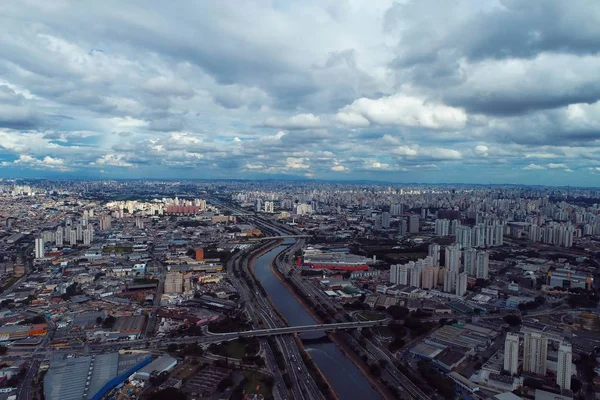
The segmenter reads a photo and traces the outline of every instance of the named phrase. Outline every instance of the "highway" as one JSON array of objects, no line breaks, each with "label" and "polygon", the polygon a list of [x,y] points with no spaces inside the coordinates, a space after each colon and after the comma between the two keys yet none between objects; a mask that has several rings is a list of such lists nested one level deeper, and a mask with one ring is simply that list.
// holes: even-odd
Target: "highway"
[{"label": "highway", "polygon": [[[286,370],[293,383],[291,390],[295,399],[321,399],[323,396],[310,375],[303,361],[296,342],[292,337],[277,336],[276,339],[277,346],[280,348],[285,360],[286,366],[290,366]],[[289,332],[293,331],[295,327],[289,328],[285,327],[285,322],[281,320],[269,300],[262,296],[257,296],[249,291],[247,287],[242,286],[240,292],[245,301],[246,306],[249,314],[252,318],[255,326],[261,323],[269,328],[261,330],[267,332],[277,332],[277,329],[284,329]],[[238,260],[234,267],[247,270],[249,266],[247,258]],[[310,327],[309,330],[314,330],[314,327]],[[272,360],[276,365],[276,360]]]}]

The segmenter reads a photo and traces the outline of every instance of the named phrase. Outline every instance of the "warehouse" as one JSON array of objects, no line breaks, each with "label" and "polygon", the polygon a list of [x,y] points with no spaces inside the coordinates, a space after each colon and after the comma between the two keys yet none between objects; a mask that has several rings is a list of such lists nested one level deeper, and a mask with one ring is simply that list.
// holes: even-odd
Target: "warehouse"
[{"label": "warehouse", "polygon": [[67,359],[53,360],[44,378],[44,395],[46,400],[78,400],[85,399],[94,400],[101,399],[110,390],[126,380],[135,372],[152,361],[149,353],[129,354],[110,353],[94,356],[87,356]]}]

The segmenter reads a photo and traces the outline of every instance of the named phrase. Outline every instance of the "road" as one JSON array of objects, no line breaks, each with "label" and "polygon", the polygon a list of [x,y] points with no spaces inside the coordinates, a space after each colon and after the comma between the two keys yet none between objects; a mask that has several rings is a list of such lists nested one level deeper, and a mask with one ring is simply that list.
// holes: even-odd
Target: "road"
[{"label": "road", "polygon": [[39,367],[41,363],[41,360],[33,359],[30,367],[24,379],[16,399],[23,400],[31,400],[33,395],[32,390],[32,386],[33,380],[37,375]]}]

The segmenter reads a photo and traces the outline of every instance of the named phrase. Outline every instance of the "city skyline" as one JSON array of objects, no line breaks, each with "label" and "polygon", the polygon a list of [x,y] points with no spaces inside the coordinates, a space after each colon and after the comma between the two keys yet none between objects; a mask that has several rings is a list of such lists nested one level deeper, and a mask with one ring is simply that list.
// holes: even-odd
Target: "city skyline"
[{"label": "city skyline", "polygon": [[600,91],[595,73],[600,66],[597,4],[588,1],[550,2],[483,1],[329,2],[252,2],[230,5],[219,2],[181,2],[176,8],[159,1],[86,4],[33,1],[0,5],[0,144],[0,177],[179,179],[302,179],[412,183],[508,184],[595,187],[600,186]]}]

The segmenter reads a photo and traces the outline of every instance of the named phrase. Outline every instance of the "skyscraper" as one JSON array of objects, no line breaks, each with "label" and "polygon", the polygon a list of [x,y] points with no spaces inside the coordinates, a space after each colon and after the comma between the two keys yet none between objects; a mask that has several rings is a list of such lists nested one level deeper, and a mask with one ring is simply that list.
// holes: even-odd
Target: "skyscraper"
[{"label": "skyscraper", "polygon": [[35,239],[35,257],[36,259],[40,259],[44,257],[44,242],[43,238],[40,237]]},{"label": "skyscraper", "polygon": [[386,229],[390,227],[390,213],[388,212],[383,212],[381,216],[381,224],[382,228]]},{"label": "skyscraper", "polygon": [[561,389],[566,390],[570,390],[571,384],[571,377],[572,373],[571,369],[572,361],[572,347],[570,343],[565,342],[561,342],[558,352],[557,371],[557,384]]},{"label": "skyscraper", "polygon": [[63,231],[62,227],[58,227],[55,233],[55,242],[56,246],[61,247],[63,246]]},{"label": "skyscraper", "polygon": [[508,371],[512,375],[516,375],[518,371],[519,342],[519,334],[508,332],[505,340],[504,355],[504,370]]},{"label": "skyscraper", "polygon": [[467,288],[467,275],[464,271],[463,273],[456,273],[456,281],[455,294],[458,296],[463,296],[466,294]]},{"label": "skyscraper", "polygon": [[547,366],[547,353],[548,339],[539,333],[533,332],[526,332],[524,338],[523,369],[524,372],[529,372],[540,375],[545,375]]},{"label": "skyscraper", "polygon": [[460,266],[461,256],[460,245],[452,245],[450,246],[446,246],[445,251],[445,266],[449,271],[458,272],[460,271]]},{"label": "skyscraper", "polygon": [[432,265],[435,266],[439,266],[440,260],[440,249],[441,249],[440,245],[436,244],[430,244],[428,250],[428,256],[432,258]]},{"label": "skyscraper", "polygon": [[450,225],[450,221],[446,219],[437,219],[435,223],[435,234],[439,236],[447,236],[449,235]]},{"label": "skyscraper", "polygon": [[475,276],[478,278],[487,279],[489,271],[489,253],[486,251],[478,251],[476,258],[476,272]]},{"label": "skyscraper", "polygon": [[410,215],[408,222],[408,232],[411,233],[418,233],[419,231],[419,226],[420,222],[419,217],[418,215]]},{"label": "skyscraper", "polygon": [[463,269],[468,275],[473,276],[476,274],[477,256],[477,250],[473,248],[468,248],[463,251]]}]

